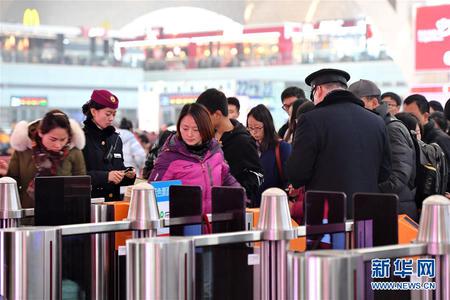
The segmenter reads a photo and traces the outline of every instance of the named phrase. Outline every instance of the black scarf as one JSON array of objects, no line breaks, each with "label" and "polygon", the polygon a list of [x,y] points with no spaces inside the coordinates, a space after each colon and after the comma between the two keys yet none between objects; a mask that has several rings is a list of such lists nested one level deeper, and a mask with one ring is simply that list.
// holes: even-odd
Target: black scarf
[{"label": "black scarf", "polygon": [[188,151],[189,152],[195,155],[201,157],[199,158],[204,158],[205,154],[206,154],[210,147],[210,141],[208,141],[199,145],[194,145],[192,146],[187,144],[183,141]]}]

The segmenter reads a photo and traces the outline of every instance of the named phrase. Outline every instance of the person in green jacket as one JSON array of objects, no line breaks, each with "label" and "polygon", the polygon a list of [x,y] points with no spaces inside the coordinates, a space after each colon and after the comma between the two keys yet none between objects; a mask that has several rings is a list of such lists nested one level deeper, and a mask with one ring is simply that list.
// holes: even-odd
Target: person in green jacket
[{"label": "person in green jacket", "polygon": [[70,120],[65,113],[59,110],[51,110],[45,115],[43,119],[34,121],[30,123],[24,121],[18,122],[11,136],[11,142],[14,152],[9,163],[8,170],[6,175],[12,177],[17,181],[21,202],[23,208],[33,208],[35,203],[34,200],[34,179],[38,176],[65,176],[86,175],[86,170],[84,158],[81,151],[85,144],[85,137],[83,131],[76,121]]}]

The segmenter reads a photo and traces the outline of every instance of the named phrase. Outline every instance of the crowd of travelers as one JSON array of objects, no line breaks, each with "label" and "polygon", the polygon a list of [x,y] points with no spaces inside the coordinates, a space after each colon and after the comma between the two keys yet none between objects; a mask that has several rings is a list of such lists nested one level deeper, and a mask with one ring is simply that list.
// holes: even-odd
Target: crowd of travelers
[{"label": "crowd of travelers", "polygon": [[[13,150],[9,160],[0,160],[0,175],[13,177],[17,181],[23,208],[34,207],[34,179],[38,176],[58,176],[91,175],[92,197],[102,197],[109,201],[121,199],[120,187],[132,185],[137,177],[150,181],[181,180],[183,184],[200,186],[203,194],[203,213],[211,213],[211,187],[216,186],[237,186],[245,188],[247,207],[259,207],[262,192],[274,186],[286,191],[293,217],[301,223],[305,190],[343,191],[349,200],[357,192],[396,194],[399,200],[399,214],[406,214],[417,221],[424,198],[435,193],[450,197],[449,170],[447,162],[450,158],[450,137],[447,132],[450,115],[450,100],[444,107],[437,101],[428,101],[425,96],[418,94],[409,95],[402,101],[400,96],[392,92],[380,90],[373,81],[358,78],[349,86],[350,76],[346,71],[335,69],[321,69],[306,77],[305,83],[312,88],[309,99],[299,87],[288,87],[281,94],[282,107],[288,115],[288,121],[277,130],[270,110],[263,104],[250,108],[244,125],[239,122],[240,106],[239,100],[213,88],[202,92],[194,103],[184,105],[173,130],[165,129],[148,149],[149,138],[135,133],[132,120],[122,119],[117,129],[113,124],[119,105],[119,97],[106,90],[95,90],[81,109],[86,118],[82,127],[60,110],[50,110],[42,119],[31,122],[22,121],[16,125],[8,141]],[[347,217],[352,218],[351,199],[347,207]]]}]

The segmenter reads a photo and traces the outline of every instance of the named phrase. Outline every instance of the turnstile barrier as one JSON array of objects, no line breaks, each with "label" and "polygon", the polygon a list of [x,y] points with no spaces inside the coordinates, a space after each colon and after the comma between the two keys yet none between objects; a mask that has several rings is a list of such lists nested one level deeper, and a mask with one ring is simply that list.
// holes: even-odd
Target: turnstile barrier
[{"label": "turnstile barrier", "polygon": [[[448,230],[439,227],[432,221],[420,222],[424,224],[428,222],[434,226],[421,236],[433,236],[431,241],[426,240],[419,244],[389,246],[348,251],[315,251],[304,254],[297,264],[290,261],[298,255],[287,251],[286,245],[290,239],[300,236],[305,236],[306,232],[304,225],[293,229],[285,219],[289,218],[286,195],[274,190],[267,194],[267,205],[261,205],[261,215],[267,215],[267,218],[261,218],[258,230],[196,236],[188,238],[185,243],[191,243],[196,247],[210,246],[233,243],[244,243],[261,241],[261,250],[265,245],[269,250],[269,255],[261,253],[260,259],[261,275],[260,281],[261,292],[260,299],[278,299],[282,298],[305,299],[319,299],[330,294],[318,293],[314,290],[320,287],[320,280],[331,282],[336,281],[345,282],[351,285],[336,299],[343,299],[348,296],[352,286],[354,291],[353,295],[357,300],[361,292],[357,286],[353,285],[350,277],[352,273],[364,277],[363,271],[359,271],[361,263],[375,257],[396,257],[420,255],[438,255],[440,274],[448,274]],[[132,230],[154,230],[159,227],[168,225],[168,220],[149,220],[146,224],[148,229],[135,228],[131,219],[126,221],[68,225],[53,228],[56,232],[56,236],[61,236]],[[133,274],[135,283],[130,288],[137,289],[131,294],[127,291],[128,295],[144,295],[145,288],[143,284],[148,283],[147,274],[153,274],[154,284],[163,284],[162,277],[169,263],[162,272],[155,274],[136,270],[137,266],[142,266],[139,261],[145,260],[145,264],[151,268],[159,265],[158,260],[170,260],[174,256],[156,256],[157,251],[148,256],[151,251],[143,251],[134,253],[134,258],[127,267],[127,274]],[[134,243],[149,250],[147,243],[153,244],[153,249],[164,247],[168,252],[177,253],[176,247],[177,242],[171,237],[165,239],[163,245],[158,244],[155,238],[128,240],[130,245]],[[449,206],[441,199],[439,203],[430,203],[436,213],[430,213],[429,219],[442,224],[448,224],[449,216]],[[435,280],[440,282],[441,299],[446,299],[448,292],[448,277],[441,275]],[[30,286],[31,281],[26,276],[16,277],[22,281],[14,284],[16,287],[23,286]],[[191,290],[187,286],[193,282],[185,276],[178,282],[184,282],[184,291],[195,291],[194,285]],[[0,282],[7,282],[14,273],[8,268],[2,275]],[[187,295],[186,292],[179,294],[183,286],[178,285],[170,288],[173,295]],[[0,248],[0,258],[8,255],[8,246],[2,244]],[[324,270],[335,268],[333,272],[321,272],[320,277],[316,277],[320,268]],[[43,295],[42,299],[58,299],[60,295],[50,296]],[[297,267],[299,266],[295,280],[291,281],[292,273]],[[351,222],[347,222],[345,231],[351,231]],[[7,235],[8,230],[0,230],[0,236]],[[179,268],[184,265],[180,263],[170,265]],[[55,282],[55,288],[60,290],[60,282]],[[436,208],[431,204],[442,205],[442,208]],[[57,265],[60,258],[51,261]],[[327,290],[331,290],[337,286],[328,286]],[[159,287],[160,292],[168,287]],[[334,276],[330,274],[338,274],[339,280]],[[436,230],[440,230],[441,234],[435,234]],[[10,229],[14,232],[22,229]],[[43,248],[34,250],[43,252]],[[302,284],[306,285],[304,289],[300,288]],[[25,264],[33,264],[30,260]],[[12,265],[9,261],[6,266]]]},{"label": "turnstile barrier", "polygon": [[[431,264],[435,270],[431,275],[413,282],[418,284],[418,288],[412,288],[411,297],[415,299],[450,299],[450,201],[441,195],[434,195],[426,199],[423,203],[423,208],[417,242],[409,245],[395,245],[353,250],[334,250],[314,251],[303,253],[288,252],[288,279],[289,299],[333,299],[337,300],[352,299],[374,299],[374,289],[371,284],[373,275],[366,266],[374,260],[419,256],[434,259],[435,264]],[[428,283],[434,283],[430,285],[423,285],[424,280]],[[421,289],[422,286],[434,287]],[[402,286],[402,281],[397,285]]]},{"label": "turnstile barrier", "polygon": [[133,239],[127,241],[127,299],[181,299],[192,300],[195,296],[195,278],[194,255],[194,244],[192,238],[180,237],[159,237],[151,239]]},{"label": "turnstile barrier", "polygon": [[1,251],[0,256],[1,273],[0,282],[0,295],[5,299],[60,299],[61,297],[61,230],[54,227],[25,227],[21,228],[12,228],[0,230],[0,247]]}]

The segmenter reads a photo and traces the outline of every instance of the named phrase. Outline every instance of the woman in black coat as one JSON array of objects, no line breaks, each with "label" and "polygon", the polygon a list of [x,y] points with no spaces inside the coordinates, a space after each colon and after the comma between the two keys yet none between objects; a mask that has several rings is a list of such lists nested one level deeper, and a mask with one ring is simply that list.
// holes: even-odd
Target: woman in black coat
[{"label": "woman in black coat", "polygon": [[135,171],[125,167],[123,161],[122,142],[112,123],[115,117],[119,102],[118,98],[107,90],[94,90],[89,101],[83,105],[82,110],[87,119],[84,122],[84,130],[86,137],[86,145],[83,151],[86,164],[87,172],[91,177],[92,191],[91,195],[93,198],[98,197],[103,197],[107,201],[111,201],[120,200],[120,186],[132,185],[136,177]]}]

